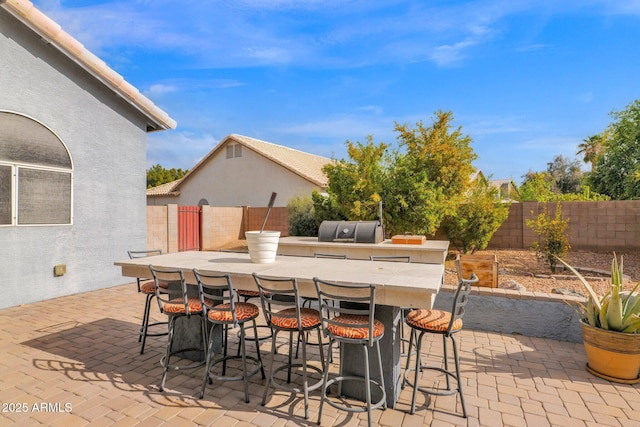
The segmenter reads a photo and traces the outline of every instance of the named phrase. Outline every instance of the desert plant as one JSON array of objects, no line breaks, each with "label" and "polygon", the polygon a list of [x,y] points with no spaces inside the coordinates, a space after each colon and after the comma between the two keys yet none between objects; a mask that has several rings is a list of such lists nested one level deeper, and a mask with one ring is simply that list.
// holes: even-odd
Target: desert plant
[{"label": "desert plant", "polygon": [[546,204],[544,205],[543,212],[537,216],[534,220],[526,220],[526,225],[532,229],[538,236],[539,240],[532,245],[532,249],[536,251],[547,259],[552,272],[555,272],[558,258],[562,258],[568,253],[570,246],[567,235],[567,230],[569,219],[564,219],[562,215],[562,208],[559,202],[556,207],[555,217],[551,218],[548,214]]},{"label": "desert plant", "polygon": [[630,292],[623,291],[623,258],[621,257],[619,265],[614,252],[611,269],[611,283],[610,290],[603,296],[597,295],[586,279],[575,269],[559,257],[555,257],[577,276],[589,294],[587,304],[579,304],[579,314],[582,321],[597,328],[627,333],[640,333],[640,295],[636,293],[640,283],[636,284]]}]

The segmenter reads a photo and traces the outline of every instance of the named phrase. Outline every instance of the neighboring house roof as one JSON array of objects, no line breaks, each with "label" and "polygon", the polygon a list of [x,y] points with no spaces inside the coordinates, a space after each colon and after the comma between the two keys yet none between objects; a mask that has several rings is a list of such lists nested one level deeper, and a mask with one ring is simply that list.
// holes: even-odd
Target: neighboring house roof
[{"label": "neighboring house roof", "polygon": [[501,192],[501,196],[506,200],[510,200],[517,199],[519,195],[519,191],[512,179],[501,179],[497,180],[491,180],[490,185],[496,188]]},{"label": "neighboring house roof", "polygon": [[176,197],[181,193],[178,191],[174,191],[176,186],[183,180],[179,179],[166,183],[147,189],[147,196],[172,196]]},{"label": "neighboring house roof", "polygon": [[160,130],[175,129],[177,124],[169,115],[154,104],[99,58],[93,54],[74,38],[63,30],[60,26],[39,10],[29,0],[0,0],[0,5],[37,34],[84,69],[148,118],[147,132]]},{"label": "neighboring house roof", "polygon": [[234,143],[241,145],[278,164],[321,188],[326,188],[328,183],[327,178],[323,172],[322,167],[334,161],[331,159],[253,138],[235,134],[231,134],[225,138],[205,156],[180,180],[162,186],[175,183],[171,188],[162,190],[156,187],[147,190],[147,196],[155,196],[178,195],[180,187],[192,177],[212,158],[229,144]]}]

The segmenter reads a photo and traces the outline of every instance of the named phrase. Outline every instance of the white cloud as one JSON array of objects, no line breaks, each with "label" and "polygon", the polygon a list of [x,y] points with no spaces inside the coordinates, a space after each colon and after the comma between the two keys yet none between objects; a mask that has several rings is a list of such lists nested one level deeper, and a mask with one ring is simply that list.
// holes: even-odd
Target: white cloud
[{"label": "white cloud", "polygon": [[153,84],[148,90],[144,91],[144,95],[150,97],[157,97],[161,96],[165,94],[172,93],[178,91],[177,87],[173,85],[157,84]]}]

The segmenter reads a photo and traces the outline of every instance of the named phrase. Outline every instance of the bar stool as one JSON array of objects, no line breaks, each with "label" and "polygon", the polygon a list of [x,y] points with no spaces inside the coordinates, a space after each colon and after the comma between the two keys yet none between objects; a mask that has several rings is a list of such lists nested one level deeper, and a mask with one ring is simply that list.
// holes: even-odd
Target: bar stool
[{"label": "bar stool", "polygon": [[[141,342],[141,349],[139,353],[143,355],[147,336],[162,336],[167,335],[167,331],[159,332],[149,333],[148,328],[162,325],[167,327],[168,322],[159,322],[149,323],[150,310],[152,300],[155,296],[155,285],[153,280],[137,278],[137,284],[138,292],[144,294],[146,297],[145,306],[142,318],[142,322],[139,331],[139,337],[138,342]],[[158,249],[153,250],[137,251],[127,251],[128,256],[132,259],[141,258],[162,254],[162,250]],[[165,294],[167,290],[166,284],[162,283],[160,285],[160,291]]]},{"label": "bar stool", "polygon": [[[325,401],[336,409],[352,412],[368,412],[368,425],[371,426],[371,416],[372,410],[381,407],[386,410],[386,396],[380,348],[380,341],[384,334],[384,325],[374,318],[375,312],[375,285],[363,285],[343,284],[321,280],[316,277],[314,281],[318,295],[322,324],[324,335],[329,337],[328,353],[332,352],[333,343],[361,345],[363,352],[362,362],[365,367],[365,377],[343,374],[342,351],[338,375],[329,380],[329,371],[330,359],[326,357],[326,364],[324,370],[324,380],[317,423],[321,424],[323,405]],[[344,381],[359,381],[364,383],[366,402],[364,407],[357,407],[343,405],[328,398],[327,391],[330,386],[335,383],[339,384],[338,395],[340,395],[340,384]],[[370,352],[375,347],[377,353],[379,382],[371,378],[369,362]],[[382,397],[378,402],[372,403],[371,388],[372,384],[380,390]]]},{"label": "bar stool", "polygon": [[[346,260],[347,259],[347,255],[341,254],[330,254],[318,253],[314,253],[314,258],[337,259],[342,259]],[[306,304],[310,309],[312,302],[317,301],[317,298],[313,297],[302,297],[303,299],[303,308]]]},{"label": "bar stool", "polygon": [[[205,361],[197,361],[187,364],[171,364],[171,357],[177,357],[187,352],[201,351],[205,353],[206,360],[207,340],[206,321],[204,315],[204,309],[199,297],[189,297],[186,282],[182,271],[178,269],[163,268],[150,265],[149,268],[154,279],[157,300],[161,313],[168,315],[168,337],[165,355],[161,358],[160,363],[163,368],[163,374],[159,389],[163,391],[168,371],[194,369],[204,365]],[[173,350],[175,335],[175,324],[177,319],[190,317],[199,315],[201,322],[202,348],[189,348],[177,350]],[[170,292],[172,285],[179,286],[180,296],[172,299],[170,294],[162,293],[159,286],[163,282],[167,284]]]},{"label": "bar stool", "polygon": [[[248,379],[260,371],[264,380],[265,376],[258,341],[256,341],[256,357],[246,355],[245,338],[245,323],[251,321],[255,333],[257,334],[256,318],[260,315],[258,306],[245,302],[235,302],[237,297],[230,278],[229,274],[219,275],[202,272],[194,268],[193,272],[197,281],[200,299],[205,312],[205,316],[212,324],[209,335],[209,342],[206,359],[206,366],[200,398],[204,397],[207,381],[244,381],[245,402],[249,403]],[[230,326],[234,328],[240,326],[240,342],[239,347],[241,355],[227,356],[228,331]],[[224,326],[223,339],[223,352],[221,357],[214,360],[213,356],[214,350],[214,329],[217,325]],[[230,377],[226,375],[226,368],[227,360],[240,359],[242,363],[242,375]],[[211,371],[212,367],[222,362],[222,375],[214,375]],[[248,372],[247,361],[252,361],[255,365],[254,369]]]},{"label": "bar stool", "polygon": [[[371,255],[369,260],[373,261],[403,262],[407,263],[411,263],[411,256],[397,255],[399,256],[383,255]],[[402,321],[400,322],[401,346],[401,357],[407,356],[407,352],[405,350],[405,343],[409,345],[410,340],[405,338],[404,333],[404,320],[406,316],[410,309],[405,308],[401,308],[402,317]]]},{"label": "bar stool", "polygon": [[[310,392],[321,387],[323,383],[322,379],[313,384],[309,385],[308,374],[309,369],[322,373],[321,369],[312,365],[308,365],[306,339],[306,331],[317,330],[318,341],[321,345],[322,341],[320,330],[320,316],[318,310],[301,307],[298,286],[295,278],[270,278],[253,273],[253,276],[259,289],[264,316],[273,333],[269,374],[263,395],[262,406],[266,404],[267,397],[270,386],[293,393],[303,393],[304,403],[305,419],[308,419],[308,396]],[[274,369],[277,337],[280,332],[289,332],[288,362]],[[292,385],[288,386],[274,380],[276,375],[279,371],[287,370],[287,384],[291,384],[291,374],[293,369],[302,367],[302,387]],[[300,363],[293,363],[292,358],[294,333],[298,334],[302,347],[302,358]],[[324,352],[320,351],[321,364],[324,365]],[[272,307],[283,306],[290,308],[278,309]]]},{"label": "bar stool", "polygon": [[[410,368],[411,355],[408,356],[402,388],[408,383],[413,388],[412,402],[410,413],[415,413],[417,391],[432,395],[443,396],[459,394],[464,418],[466,418],[467,414],[462,387],[459,362],[458,345],[454,335],[462,330],[464,313],[470,291],[471,284],[479,282],[477,276],[473,273],[468,280],[461,279],[454,295],[452,312],[432,309],[419,309],[409,312],[406,319],[407,325],[413,329],[409,340],[413,341],[417,332],[416,355],[415,368]],[[444,366],[422,366],[420,355],[422,340],[425,333],[441,334],[443,339],[443,356]],[[446,382],[446,389],[421,387],[418,383],[419,379],[419,373],[424,370],[432,370],[445,374]],[[449,370],[448,363],[447,338],[451,339],[453,348],[455,372]],[[451,389],[450,377],[455,378],[457,383],[457,388]],[[410,372],[415,372],[413,383],[408,380]]]},{"label": "bar stool", "polygon": [[[244,301],[242,302],[248,302],[251,298],[260,298],[259,291],[239,289],[236,289],[237,301],[240,302],[241,297]],[[268,334],[264,334],[260,336],[256,334],[252,336],[245,336],[245,340],[250,341],[261,341],[266,340],[272,337],[271,330],[267,325],[258,325],[257,328],[260,329],[266,328],[269,330]],[[248,254],[248,250],[240,250],[224,249],[220,249],[219,252],[232,253],[239,253]],[[240,348],[238,348],[238,356],[240,353]]]}]

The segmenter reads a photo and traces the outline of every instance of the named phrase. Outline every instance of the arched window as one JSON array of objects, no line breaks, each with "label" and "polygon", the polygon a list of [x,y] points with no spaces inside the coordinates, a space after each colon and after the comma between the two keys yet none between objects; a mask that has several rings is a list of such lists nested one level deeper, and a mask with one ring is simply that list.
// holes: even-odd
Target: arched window
[{"label": "arched window", "polygon": [[66,225],[72,223],[72,162],[67,148],[57,135],[44,125],[28,117],[14,112],[0,111],[0,225]]}]

